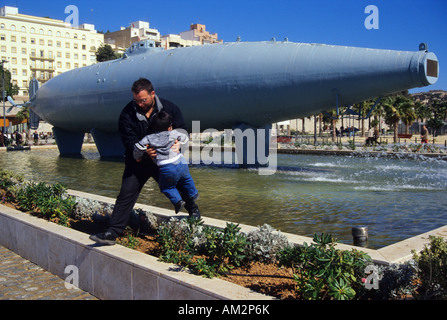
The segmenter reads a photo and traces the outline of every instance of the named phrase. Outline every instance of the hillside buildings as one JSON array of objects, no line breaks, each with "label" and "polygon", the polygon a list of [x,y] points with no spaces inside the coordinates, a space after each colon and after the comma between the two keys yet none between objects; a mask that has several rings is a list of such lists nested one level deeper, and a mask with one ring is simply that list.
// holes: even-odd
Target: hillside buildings
[{"label": "hillside buildings", "polygon": [[200,45],[217,43],[221,43],[224,41],[218,39],[217,33],[212,34],[206,30],[206,26],[202,24],[193,24],[190,26],[190,30],[175,34],[161,35],[158,30],[149,27],[149,22],[139,21],[130,24],[127,28],[121,27],[121,30],[112,32],[107,32],[104,36],[105,43],[110,44],[117,52],[124,52],[132,43],[143,40],[151,40],[155,41],[157,47],[161,47],[167,49]]}]

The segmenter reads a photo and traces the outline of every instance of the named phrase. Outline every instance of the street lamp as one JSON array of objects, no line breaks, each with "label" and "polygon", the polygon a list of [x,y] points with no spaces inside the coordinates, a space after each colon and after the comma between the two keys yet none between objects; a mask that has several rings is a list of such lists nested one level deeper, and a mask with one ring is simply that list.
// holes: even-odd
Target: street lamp
[{"label": "street lamp", "polygon": [[2,88],[3,114],[3,133],[6,134],[6,116],[5,99],[6,93],[4,83],[4,75],[5,71],[4,68],[4,64],[8,62],[9,61],[3,60],[0,63],[0,64],[2,67]]}]

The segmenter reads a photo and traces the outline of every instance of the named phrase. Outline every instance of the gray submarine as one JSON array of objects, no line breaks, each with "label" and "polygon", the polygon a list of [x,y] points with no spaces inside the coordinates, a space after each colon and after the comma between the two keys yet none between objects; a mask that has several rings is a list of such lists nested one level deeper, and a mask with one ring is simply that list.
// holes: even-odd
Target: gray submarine
[{"label": "gray submarine", "polygon": [[118,157],[123,155],[123,148],[118,131],[118,118],[123,107],[132,99],[131,86],[136,79],[143,77],[152,80],[157,95],[173,102],[181,108],[189,131],[194,121],[200,121],[200,128],[222,130],[228,129],[271,128],[271,123],[313,115],[342,105],[346,106],[369,99],[374,99],[391,93],[434,84],[439,76],[439,64],[436,55],[429,51],[426,44],[420,44],[417,51],[402,51],[280,41],[258,42],[236,42],[179,48],[167,50],[155,47],[154,41],[146,40],[131,45],[122,58],[64,72],[37,88],[34,81],[30,86],[30,100],[27,104],[36,115],[52,125],[60,154],[80,154],[85,133],[91,132],[101,157]]}]

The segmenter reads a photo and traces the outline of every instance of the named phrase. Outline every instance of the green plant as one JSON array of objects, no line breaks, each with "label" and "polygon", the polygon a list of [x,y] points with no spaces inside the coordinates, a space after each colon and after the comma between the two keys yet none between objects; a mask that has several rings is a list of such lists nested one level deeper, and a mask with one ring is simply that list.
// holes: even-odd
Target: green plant
[{"label": "green plant", "polygon": [[356,294],[356,289],[359,290],[363,287],[361,280],[365,267],[369,264],[371,260],[369,256],[362,252],[354,249],[350,251],[335,249],[336,240],[330,234],[322,234],[319,236],[315,233],[311,246],[306,243],[301,246],[290,247],[286,248],[279,253],[279,261],[281,266],[291,267],[293,271],[297,289],[301,294],[304,299],[313,300],[331,298],[339,300],[353,299]]},{"label": "green plant", "polygon": [[9,201],[7,202],[14,201],[13,191],[16,187],[16,185],[21,185],[24,181],[24,177],[21,175],[14,174],[14,173],[7,170],[1,169],[0,170],[0,187],[2,198],[2,202]]},{"label": "green plant", "polygon": [[246,236],[239,232],[240,228],[238,224],[227,223],[226,227],[222,230],[215,228],[207,228],[205,234],[206,238],[205,249],[205,253],[208,258],[208,265],[213,266],[216,273],[222,273],[226,272],[235,266],[240,266],[245,258],[245,248],[247,243]]},{"label": "green plant", "polygon": [[123,232],[124,236],[123,238],[118,241],[117,242],[122,245],[129,248],[133,249],[137,248],[140,243],[140,241],[138,236],[139,232],[137,231],[132,230],[128,225]]},{"label": "green plant", "polygon": [[201,244],[201,231],[203,227],[203,223],[202,219],[190,218],[192,219],[177,219],[173,218],[167,222],[163,222],[159,227],[157,231],[157,241],[160,245],[161,254],[160,255],[160,260],[166,262],[174,263],[182,265],[190,265],[193,255],[200,250]]},{"label": "green plant", "polygon": [[355,150],[356,148],[356,146],[354,140],[349,140],[348,143],[348,148],[352,150]]},{"label": "green plant", "polygon": [[74,210],[76,203],[73,198],[65,195],[65,187],[58,183],[50,185],[42,182],[35,184],[37,183],[30,182],[16,188],[13,192],[15,201],[22,210],[31,212],[39,216],[63,225],[68,225],[68,218]]},{"label": "green plant", "polygon": [[421,298],[426,299],[447,299],[447,241],[441,237],[437,236],[429,236],[430,243],[421,250],[419,254],[413,252],[413,257],[417,265],[417,272],[421,282],[420,289]]},{"label": "green plant", "polygon": [[[215,227],[203,226],[202,219],[193,219],[172,219],[168,222],[162,223],[158,229],[157,241],[160,245],[160,260],[166,262],[174,263],[188,267],[192,270],[207,277],[212,277],[227,271],[235,265],[239,266],[244,258],[245,254],[246,238],[240,231],[239,225],[227,224],[225,229],[221,230]],[[199,255],[203,255],[203,257],[196,257]]]}]

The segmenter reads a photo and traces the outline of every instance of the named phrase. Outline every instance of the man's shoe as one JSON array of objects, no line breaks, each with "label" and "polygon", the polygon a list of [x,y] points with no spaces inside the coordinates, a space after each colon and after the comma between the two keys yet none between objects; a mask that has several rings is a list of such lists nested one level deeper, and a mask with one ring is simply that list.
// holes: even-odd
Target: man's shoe
[{"label": "man's shoe", "polygon": [[180,212],[184,206],[185,204],[185,202],[181,200],[179,201],[175,204],[175,212],[176,214]]},{"label": "man's shoe", "polygon": [[116,237],[110,232],[107,231],[105,232],[94,235],[92,235],[88,238],[98,243],[100,243],[106,245],[112,245],[116,244]]}]

